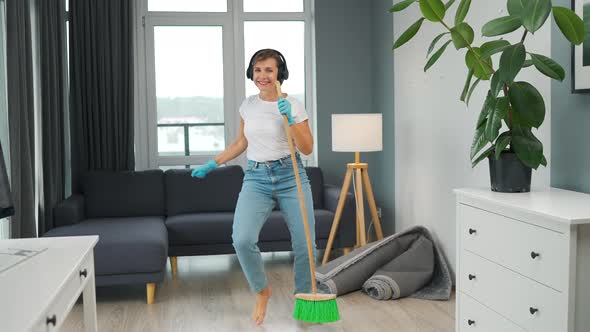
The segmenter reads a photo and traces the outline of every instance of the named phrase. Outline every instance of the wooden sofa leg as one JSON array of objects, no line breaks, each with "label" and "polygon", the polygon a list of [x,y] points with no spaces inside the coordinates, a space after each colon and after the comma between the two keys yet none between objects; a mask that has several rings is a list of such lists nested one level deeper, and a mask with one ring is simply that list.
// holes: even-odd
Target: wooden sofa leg
[{"label": "wooden sofa leg", "polygon": [[173,279],[176,278],[177,272],[177,257],[175,256],[171,256],[170,259],[171,270]]},{"label": "wooden sofa leg", "polygon": [[147,304],[153,304],[155,295],[156,283],[148,283],[146,284],[147,288]]},{"label": "wooden sofa leg", "polygon": [[344,247],[343,250],[343,255],[345,255],[351,252],[352,251],[352,247]]}]

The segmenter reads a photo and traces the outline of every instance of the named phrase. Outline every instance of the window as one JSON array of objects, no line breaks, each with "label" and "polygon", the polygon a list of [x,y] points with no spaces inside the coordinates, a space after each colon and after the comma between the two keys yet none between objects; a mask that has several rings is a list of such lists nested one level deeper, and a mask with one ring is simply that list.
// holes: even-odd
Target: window
[{"label": "window", "polygon": [[227,2],[222,0],[152,0],[148,0],[148,10],[154,12],[154,11],[171,12],[227,12]]},{"label": "window", "polygon": [[303,0],[283,0],[279,1],[275,0],[243,0],[244,12],[303,12]]},{"label": "window", "polygon": [[[312,26],[311,6],[313,0],[228,0],[224,1],[200,0],[140,0],[137,9],[136,78],[145,84],[136,90],[140,100],[136,104],[136,164],[138,169],[180,167],[202,164],[226,148],[236,137],[240,119],[238,108],[245,97],[259,92],[253,83],[245,78],[245,70],[253,53],[262,48],[276,48],[287,58],[290,76],[283,86],[283,90],[305,103],[312,129],[314,121],[312,66],[313,53],[311,36]],[[308,164],[314,164],[315,157],[306,157]],[[234,163],[240,164],[246,161],[244,155]]]},{"label": "window", "polygon": [[[187,156],[205,153],[218,153],[225,148],[224,126],[223,77],[223,61],[222,30],[221,26],[155,26],[154,31],[156,105],[158,134],[158,156]],[[207,45],[207,51],[203,52],[200,45]]]}]

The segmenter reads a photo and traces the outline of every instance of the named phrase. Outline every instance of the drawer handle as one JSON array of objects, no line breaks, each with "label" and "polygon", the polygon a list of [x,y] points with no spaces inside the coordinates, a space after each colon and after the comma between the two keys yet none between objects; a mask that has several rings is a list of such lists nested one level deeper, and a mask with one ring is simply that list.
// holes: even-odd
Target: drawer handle
[{"label": "drawer handle", "polygon": [[474,321],[470,319],[467,321],[468,325],[472,326],[471,325],[475,324],[475,321]]},{"label": "drawer handle", "polygon": [[52,324],[50,325],[56,326],[56,316],[55,314],[51,317],[47,317],[46,320],[46,324],[48,325]]},{"label": "drawer handle", "polygon": [[470,228],[469,230],[469,234],[473,234],[477,232],[475,229]]},{"label": "drawer handle", "polygon": [[539,256],[540,256],[540,254],[533,251],[530,253],[532,259],[534,259]]},{"label": "drawer handle", "polygon": [[472,280],[476,278],[476,276],[475,275],[469,274],[468,276],[469,280]]},{"label": "drawer handle", "polygon": [[85,270],[81,270],[79,274],[81,276],[79,277],[83,277],[86,278],[87,276],[87,269],[83,269]]},{"label": "drawer handle", "polygon": [[531,314],[532,315],[534,315],[537,311],[538,313],[538,309],[536,308],[530,307],[529,310]]}]

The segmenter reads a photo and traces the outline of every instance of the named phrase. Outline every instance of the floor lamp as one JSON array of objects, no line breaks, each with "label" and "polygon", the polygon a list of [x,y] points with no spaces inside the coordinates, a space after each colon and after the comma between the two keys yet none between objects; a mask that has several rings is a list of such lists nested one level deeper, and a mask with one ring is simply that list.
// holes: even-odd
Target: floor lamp
[{"label": "floor lamp", "polygon": [[364,114],[332,114],[332,150],[339,152],[355,152],[355,163],[347,163],[347,169],[327,244],[322,263],[326,265],[339,224],[346,196],[348,192],[353,172],[355,176],[356,227],[356,247],[364,246],[366,242],[363,191],[363,182],[374,223],[378,240],[383,238],[382,230],[368,173],[368,163],[360,163],[360,152],[382,151],[382,114],[376,113],[366,113]]}]

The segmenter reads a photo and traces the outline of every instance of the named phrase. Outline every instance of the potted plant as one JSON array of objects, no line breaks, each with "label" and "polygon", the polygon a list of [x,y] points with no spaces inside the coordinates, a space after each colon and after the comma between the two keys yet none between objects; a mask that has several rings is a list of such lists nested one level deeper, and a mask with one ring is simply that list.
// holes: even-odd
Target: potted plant
[{"label": "potted plant", "polygon": [[[551,13],[564,36],[572,43],[579,45],[584,41],[584,22],[571,10],[564,7],[554,7],[550,0],[507,0],[508,15],[491,20],[482,27],[482,35],[486,37],[496,37],[518,30],[523,30],[521,40],[515,44],[501,38],[487,41],[478,46],[473,45],[474,33],[472,28],[465,20],[471,4],[471,0],[460,0],[458,5],[452,26],[445,22],[445,15],[456,0],[444,3],[440,0],[404,0],[394,5],[389,11],[392,13],[401,11],[416,3],[419,7],[422,15],[394,42],[393,49],[400,47],[416,35],[425,20],[440,24],[444,30],[433,39],[427,51],[427,61],[424,68],[425,72],[436,63],[451,42],[457,50],[465,50],[465,62],[467,70],[467,77],[459,100],[468,103],[471,95],[481,81],[489,81],[489,88],[477,122],[470,155],[473,167],[485,158],[489,159],[490,167],[491,189],[495,191],[508,192],[530,192],[531,169],[537,169],[540,165],[547,166],[547,161],[543,153],[543,145],[532,132],[532,128],[538,128],[542,125],[545,115],[545,104],[542,96],[533,84],[515,79],[522,68],[533,66],[541,73],[553,79],[563,81],[566,73],[561,66],[549,57],[527,51],[525,41],[528,34],[535,32],[543,26]],[[498,67],[492,61],[494,56],[499,56]]]}]

